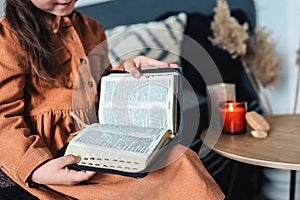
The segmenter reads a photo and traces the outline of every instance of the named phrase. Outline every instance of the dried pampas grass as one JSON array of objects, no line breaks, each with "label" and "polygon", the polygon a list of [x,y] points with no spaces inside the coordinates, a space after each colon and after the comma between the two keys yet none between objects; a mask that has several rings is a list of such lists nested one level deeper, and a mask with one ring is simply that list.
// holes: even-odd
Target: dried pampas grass
[{"label": "dried pampas grass", "polygon": [[246,62],[248,62],[251,68],[251,70],[254,74],[263,87],[269,87],[273,85],[277,82],[279,78],[281,73],[279,67],[281,61],[276,54],[275,45],[274,41],[269,39],[270,34],[266,30],[265,28],[259,27],[255,29],[255,35],[251,39],[252,47],[255,48],[251,53],[251,56],[245,56]]},{"label": "dried pampas grass", "polygon": [[272,113],[272,108],[269,99],[265,92],[265,88],[274,84],[277,80],[280,74],[279,69],[280,60],[278,58],[276,54],[274,42],[268,40],[269,35],[263,28],[257,28],[255,32],[254,36],[250,37],[248,33],[248,25],[246,22],[241,26],[236,19],[230,15],[230,11],[226,0],[217,0],[217,5],[214,10],[215,14],[213,22],[211,24],[211,28],[213,32],[213,37],[209,37],[209,39],[213,45],[217,46],[225,50],[231,54],[232,58],[240,58],[244,68],[256,94],[260,101],[262,106],[266,103],[266,108],[264,108],[265,113],[270,114]]},{"label": "dried pampas grass", "polygon": [[213,31],[213,37],[209,37],[209,39],[213,45],[218,46],[225,50],[231,54],[233,58],[246,54],[246,47],[247,49],[246,41],[250,38],[247,32],[248,28],[248,24],[246,23],[241,26],[235,18],[231,17],[229,8],[227,2],[224,0],[217,0],[217,7],[213,10],[215,11],[214,20],[211,24],[211,28]]}]

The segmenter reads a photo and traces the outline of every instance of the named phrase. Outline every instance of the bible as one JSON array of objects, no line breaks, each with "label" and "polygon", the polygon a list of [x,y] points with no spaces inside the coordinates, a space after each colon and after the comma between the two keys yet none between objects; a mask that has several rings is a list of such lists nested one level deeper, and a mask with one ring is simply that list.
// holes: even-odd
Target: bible
[{"label": "bible", "polygon": [[141,71],[141,77],[137,79],[128,73],[119,72],[113,71],[101,78],[100,96],[98,112],[99,123],[88,125],[79,132],[68,144],[65,150],[65,155],[70,154],[76,155],[81,157],[81,161],[75,165],[72,165],[71,168],[113,173],[129,176],[138,177],[142,177],[147,174],[150,165],[163,147],[171,141],[177,135],[180,118],[180,108],[181,73],[176,69],[157,69]]}]

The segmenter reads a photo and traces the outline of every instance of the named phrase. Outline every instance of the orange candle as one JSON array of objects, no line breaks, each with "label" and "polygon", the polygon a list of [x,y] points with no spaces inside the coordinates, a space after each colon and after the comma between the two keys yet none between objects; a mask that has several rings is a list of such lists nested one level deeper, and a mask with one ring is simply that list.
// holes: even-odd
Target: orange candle
[{"label": "orange candle", "polygon": [[228,102],[224,102],[220,103],[220,108],[219,108],[223,122],[223,131],[227,133],[234,134],[242,133],[245,132],[246,128],[245,115],[247,108],[247,102],[243,102],[227,101]]}]

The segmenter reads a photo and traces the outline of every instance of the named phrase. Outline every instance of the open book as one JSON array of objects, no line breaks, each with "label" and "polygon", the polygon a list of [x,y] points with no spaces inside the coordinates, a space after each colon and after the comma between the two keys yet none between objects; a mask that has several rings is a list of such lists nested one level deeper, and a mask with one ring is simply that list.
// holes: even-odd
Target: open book
[{"label": "open book", "polygon": [[172,139],[176,135],[178,128],[180,112],[179,108],[180,94],[180,72],[172,69],[156,69],[158,70],[143,71],[142,76],[138,79],[127,73],[119,73],[113,72],[101,78],[100,98],[98,115],[99,119],[99,123],[89,125],[80,131],[69,143],[64,154],[73,154],[81,157],[80,163],[72,166],[73,168],[115,173],[137,177],[147,171],[147,168],[160,149]]}]

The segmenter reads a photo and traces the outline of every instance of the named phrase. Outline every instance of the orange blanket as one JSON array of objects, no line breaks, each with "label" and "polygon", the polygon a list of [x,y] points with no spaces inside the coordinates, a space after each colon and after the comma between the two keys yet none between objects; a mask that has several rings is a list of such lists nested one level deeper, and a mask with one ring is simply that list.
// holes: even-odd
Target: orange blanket
[{"label": "orange blanket", "polygon": [[170,153],[164,161],[170,164],[162,168],[149,173],[146,177],[139,179],[110,174],[97,173],[88,183],[71,186],[49,186],[50,190],[34,188],[30,188],[32,193],[42,199],[57,199],[106,200],[124,199],[137,200],[143,200],[152,199],[159,200],[174,199],[182,200],[186,199],[190,200],[194,199],[207,200],[213,200],[224,199],[224,196],[217,184],[208,173],[202,164],[197,154],[187,148],[180,145],[177,145]]}]

